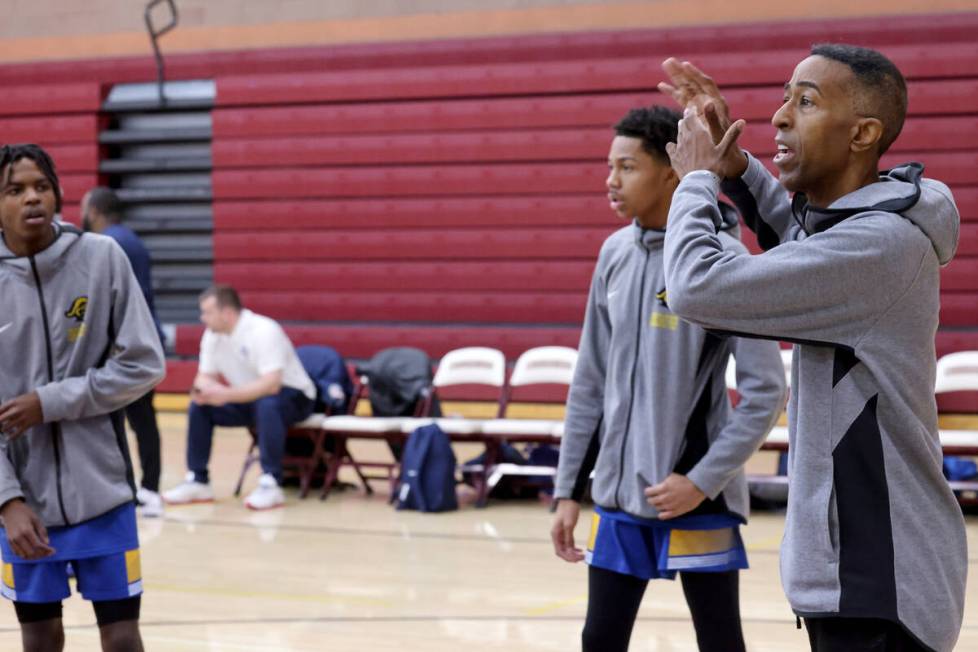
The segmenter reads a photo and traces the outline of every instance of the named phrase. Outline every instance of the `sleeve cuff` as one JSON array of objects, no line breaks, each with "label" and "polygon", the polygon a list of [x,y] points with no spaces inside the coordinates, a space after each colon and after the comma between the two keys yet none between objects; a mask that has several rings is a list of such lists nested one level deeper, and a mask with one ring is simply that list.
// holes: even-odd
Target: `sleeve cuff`
[{"label": "sleeve cuff", "polygon": [[694,183],[711,189],[714,196],[719,195],[720,184],[721,178],[712,172],[704,169],[705,170],[697,170],[690,172],[682,179],[682,183]]},{"label": "sleeve cuff", "polygon": [[11,487],[0,492],[0,509],[12,500],[24,498],[23,491],[18,487]]},{"label": "sleeve cuff", "polygon": [[715,500],[722,491],[725,486],[712,486],[717,483],[710,481],[709,474],[695,467],[689,471],[686,477],[702,492],[711,500]]},{"label": "sleeve cuff", "polygon": [[554,500],[564,499],[568,499],[572,498],[573,487],[568,487],[558,484],[555,488],[553,495]]},{"label": "sleeve cuff", "polygon": [[764,168],[760,161],[748,152],[744,151],[748,159],[748,166],[741,178],[744,183],[750,187],[752,187],[761,179],[764,169]]},{"label": "sleeve cuff", "polygon": [[63,401],[59,401],[58,391],[49,384],[44,386],[39,387],[35,390],[38,395],[41,404],[43,423],[49,423],[63,420],[65,416],[63,412]]}]

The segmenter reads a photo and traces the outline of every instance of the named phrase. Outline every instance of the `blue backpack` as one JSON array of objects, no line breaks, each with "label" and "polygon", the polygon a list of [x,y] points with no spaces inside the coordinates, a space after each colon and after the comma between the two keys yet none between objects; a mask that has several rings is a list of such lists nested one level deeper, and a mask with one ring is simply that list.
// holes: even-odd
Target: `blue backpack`
[{"label": "blue backpack", "polygon": [[970,480],[978,476],[978,466],[973,460],[961,457],[953,456],[945,456],[943,459],[943,471],[946,478],[951,481],[965,481]]},{"label": "blue backpack", "polygon": [[401,470],[397,500],[397,510],[410,509],[425,512],[436,512],[456,510],[458,506],[455,490],[455,480],[456,458],[447,435],[435,423],[415,429],[408,438],[401,460]]}]

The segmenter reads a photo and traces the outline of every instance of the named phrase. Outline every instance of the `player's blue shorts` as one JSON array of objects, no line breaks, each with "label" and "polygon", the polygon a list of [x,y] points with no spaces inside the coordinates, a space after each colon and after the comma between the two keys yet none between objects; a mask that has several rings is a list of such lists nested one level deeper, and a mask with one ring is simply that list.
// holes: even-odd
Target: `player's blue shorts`
[{"label": "player's blue shorts", "polygon": [[50,544],[56,551],[54,555],[38,560],[25,560],[16,555],[10,547],[5,531],[0,527],[0,549],[3,558],[2,581],[0,585],[0,594],[13,601],[29,603],[58,602],[70,596],[69,577],[69,564],[77,580],[77,589],[85,599],[93,601],[107,601],[125,599],[142,593],[141,566],[134,503],[127,503],[101,516],[77,525],[48,528]]},{"label": "player's blue shorts", "polygon": [[691,572],[718,572],[748,568],[746,552],[739,532],[740,520],[730,515],[703,515],[683,516],[668,520],[640,519],[625,513],[596,507],[585,557],[586,563],[600,568],[645,579],[674,579],[677,571]]}]

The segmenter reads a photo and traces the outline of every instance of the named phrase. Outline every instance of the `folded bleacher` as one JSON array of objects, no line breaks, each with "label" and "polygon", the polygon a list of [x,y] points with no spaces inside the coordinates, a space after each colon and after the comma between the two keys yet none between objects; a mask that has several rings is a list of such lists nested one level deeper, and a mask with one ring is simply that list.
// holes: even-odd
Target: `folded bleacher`
[{"label": "folded bleacher", "polygon": [[[611,123],[635,105],[669,101],[654,91],[661,59],[670,54],[694,60],[717,79],[736,115],[749,120],[742,142],[763,159],[774,153],[771,117],[781,98],[781,86],[813,41],[852,41],[882,49],[906,72],[910,97],[908,121],[883,165],[914,159],[926,163],[927,173],[951,185],[963,219],[957,259],[943,271],[938,356],[978,348],[978,50],[974,46],[978,12],[960,14],[678,28],[190,54],[167,57],[169,79],[214,79],[217,99],[212,111],[214,279],[238,287],[248,307],[282,321],[296,345],[328,343],[349,359],[366,359],[385,346],[415,346],[437,359],[452,350],[472,346],[498,348],[509,361],[535,346],[576,346],[591,272],[601,240],[620,225],[605,204],[603,185]],[[0,140],[36,141],[52,150],[66,189],[65,218],[77,222],[81,194],[99,181],[101,105],[113,84],[154,80],[155,65],[149,57],[0,66],[5,101],[0,108]],[[175,350],[162,391],[185,392],[193,377],[201,326],[177,324]],[[978,394],[958,391],[939,395],[942,412],[978,413]]]}]

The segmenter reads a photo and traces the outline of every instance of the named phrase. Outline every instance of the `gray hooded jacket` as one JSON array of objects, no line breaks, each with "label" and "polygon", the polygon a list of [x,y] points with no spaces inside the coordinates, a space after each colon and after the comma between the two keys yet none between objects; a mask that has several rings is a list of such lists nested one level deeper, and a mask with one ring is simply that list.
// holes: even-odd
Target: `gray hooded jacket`
[{"label": "gray hooded jacket", "polygon": [[111,238],[80,232],[69,226],[55,225],[58,235],[48,248],[32,257],[15,257],[0,238],[0,399],[7,400],[36,390],[41,400],[44,422],[12,442],[0,435],[0,505],[21,496],[47,526],[72,525],[101,515],[122,504],[134,500],[135,488],[121,409],[153,388],[164,377],[164,359],[155,325],[124,252]]},{"label": "gray hooded jacket", "polygon": [[879,618],[897,622],[930,649],[946,652],[953,649],[962,622],[967,556],[963,516],[943,476],[935,399],[935,340],[939,307],[939,267],[952,259],[957,244],[959,217],[949,189],[939,182],[921,178],[922,166],[914,163],[889,171],[876,182],[841,198],[825,210],[806,206],[803,196],[795,196],[794,209],[786,191],[754,157],[740,180],[723,186],[768,250],[760,256],[745,256],[721,247],[715,234],[717,183],[706,171],[691,172],[681,182],[672,202],[665,248],[665,269],[675,311],[703,327],[795,342],[790,409],[790,492],[780,574],[794,612],[805,617],[833,616]]},{"label": "gray hooded jacket", "polygon": [[[679,318],[670,308],[662,260],[664,231],[643,229],[635,223],[612,234],[602,247],[592,281],[575,374],[569,396],[556,485],[555,497],[579,499],[593,467],[592,497],[599,505],[645,518],[657,518],[657,513],[644,496],[644,489],[662,481],[672,472],[683,473],[709,498],[693,513],[729,513],[745,521],[748,514],[748,495],[743,466],[775,424],[784,404],[786,382],[777,344],[773,342],[717,337]],[[737,214],[726,205],[724,229],[712,232],[728,247],[739,252],[746,251],[737,238]],[[742,399],[732,414],[725,383],[725,371],[731,351],[737,360],[738,386]]]}]

